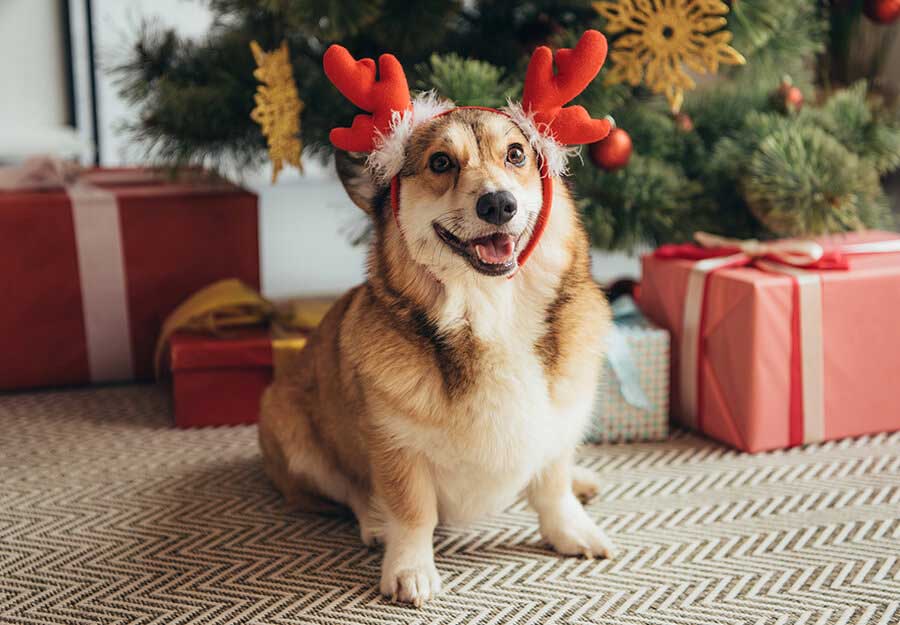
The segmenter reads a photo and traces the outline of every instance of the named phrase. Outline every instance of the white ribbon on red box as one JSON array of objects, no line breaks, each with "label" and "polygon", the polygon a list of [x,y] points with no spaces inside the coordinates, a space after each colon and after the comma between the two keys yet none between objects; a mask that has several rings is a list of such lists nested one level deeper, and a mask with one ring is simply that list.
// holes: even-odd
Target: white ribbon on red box
[{"label": "white ribbon on red box", "polygon": [[849,245],[827,252],[817,242],[798,240],[762,241],[730,239],[698,231],[695,236],[698,245],[663,245],[654,253],[658,258],[695,260],[688,278],[684,304],[679,364],[679,407],[682,418],[692,427],[702,429],[703,408],[702,341],[709,279],[717,271],[728,268],[752,266],[762,270],[789,276],[793,283],[793,297],[791,367],[790,445],[823,441],[825,437],[824,366],[822,294],[821,270],[848,269],[847,255],[900,252],[900,239]]},{"label": "white ribbon on red box", "polygon": [[71,202],[79,270],[83,314],[90,378],[94,381],[119,381],[133,378],[134,374],[124,259],[123,253],[118,202],[114,193],[81,181],[65,187]]}]

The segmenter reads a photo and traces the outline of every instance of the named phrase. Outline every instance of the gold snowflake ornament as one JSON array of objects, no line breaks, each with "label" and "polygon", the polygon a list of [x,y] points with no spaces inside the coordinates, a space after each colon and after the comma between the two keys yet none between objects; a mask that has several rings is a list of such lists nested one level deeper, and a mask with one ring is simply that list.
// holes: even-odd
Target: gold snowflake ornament
[{"label": "gold snowflake ornament", "polygon": [[264,52],[256,41],[252,41],[250,47],[258,67],[252,75],[261,83],[254,97],[257,106],[251,111],[251,119],[258,124],[267,140],[269,155],[273,165],[272,181],[275,182],[285,162],[302,170],[301,156],[302,144],[299,137],[300,131],[300,114],[304,106],[299,97],[297,88],[293,77],[287,44],[283,41],[279,48],[271,52]]},{"label": "gold snowflake ornament", "polygon": [[746,63],[744,57],[729,45],[732,35],[723,28],[727,23],[728,6],[720,0],[620,0],[593,2],[594,9],[608,20],[606,29],[609,34],[624,33],[613,42],[610,57],[612,67],[605,80],[612,84],[626,82],[635,87],[643,81],[653,92],[665,94],[673,112],[677,113],[681,107],[685,91],[697,86],[687,70],[702,74],[716,74],[720,63],[738,65]]}]

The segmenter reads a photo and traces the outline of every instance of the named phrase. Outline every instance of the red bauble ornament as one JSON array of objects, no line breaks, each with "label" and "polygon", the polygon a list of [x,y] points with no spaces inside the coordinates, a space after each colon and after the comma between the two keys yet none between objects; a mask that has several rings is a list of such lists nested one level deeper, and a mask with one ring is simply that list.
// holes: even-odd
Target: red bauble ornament
[{"label": "red bauble ornament", "polygon": [[797,86],[790,86],[784,95],[785,107],[795,112],[799,111],[802,107],[804,103],[804,97],[802,92]]},{"label": "red bauble ornament", "polygon": [[620,128],[613,128],[606,138],[591,145],[589,151],[592,162],[598,167],[608,172],[617,170],[626,166],[631,156],[633,149],[631,137],[626,131]]},{"label": "red bauble ornament", "polygon": [[868,18],[877,23],[886,24],[893,22],[900,16],[900,0],[865,0],[863,11]]},{"label": "red bauble ornament", "polygon": [[802,91],[797,87],[792,85],[787,79],[780,84],[777,94],[781,108],[786,112],[798,112],[802,109],[804,102],[804,96]]},{"label": "red bauble ornament", "polygon": [[692,118],[686,113],[680,112],[675,115],[674,119],[676,126],[679,130],[685,133],[689,133],[694,130],[694,126]]}]

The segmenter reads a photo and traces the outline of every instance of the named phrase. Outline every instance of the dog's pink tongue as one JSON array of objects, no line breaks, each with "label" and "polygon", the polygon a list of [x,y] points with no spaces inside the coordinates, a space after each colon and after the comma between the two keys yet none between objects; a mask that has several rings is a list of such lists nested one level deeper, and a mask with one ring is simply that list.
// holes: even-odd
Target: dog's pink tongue
[{"label": "dog's pink tongue", "polygon": [[510,235],[501,233],[497,233],[480,240],[475,244],[476,250],[480,259],[485,262],[493,264],[501,264],[507,262],[512,257],[514,245],[513,239]]}]

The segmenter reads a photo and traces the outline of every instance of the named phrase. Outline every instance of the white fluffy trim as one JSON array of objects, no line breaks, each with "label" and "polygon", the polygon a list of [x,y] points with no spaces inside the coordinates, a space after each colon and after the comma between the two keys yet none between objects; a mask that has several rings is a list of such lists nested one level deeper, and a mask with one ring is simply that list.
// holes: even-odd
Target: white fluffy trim
[{"label": "white fluffy trim", "polygon": [[535,151],[543,156],[546,163],[549,174],[554,177],[568,175],[568,162],[571,157],[580,153],[580,146],[565,146],[556,141],[552,133],[546,132],[548,128],[539,128],[535,121],[532,113],[527,113],[519,102],[508,101],[507,106],[502,109],[520,128],[528,139],[530,144]]},{"label": "white fluffy trim", "polygon": [[[418,95],[412,102],[412,111],[394,112],[389,133],[376,136],[376,147],[367,158],[366,164],[378,184],[388,184],[392,178],[399,173],[405,160],[407,144],[417,126],[455,107],[453,103],[436,95],[433,90]],[[579,146],[566,146],[559,144],[551,134],[544,134],[535,122],[532,114],[526,113],[519,103],[509,101],[506,107],[499,109],[508,115],[522,130],[534,150],[541,155],[546,162],[548,171],[551,176],[565,176],[568,172],[568,159],[579,152]]]},{"label": "white fluffy trim", "polygon": [[419,94],[412,102],[412,111],[394,112],[389,133],[385,134],[379,133],[375,141],[376,147],[367,157],[367,166],[377,181],[382,184],[387,184],[402,168],[405,158],[407,143],[416,127],[437,115],[452,109],[455,105],[451,101],[440,98],[433,90]]}]

